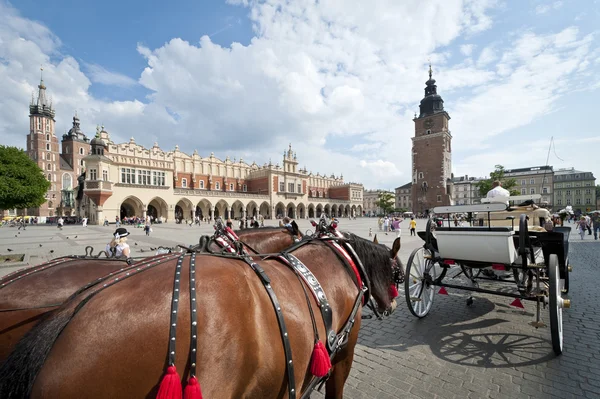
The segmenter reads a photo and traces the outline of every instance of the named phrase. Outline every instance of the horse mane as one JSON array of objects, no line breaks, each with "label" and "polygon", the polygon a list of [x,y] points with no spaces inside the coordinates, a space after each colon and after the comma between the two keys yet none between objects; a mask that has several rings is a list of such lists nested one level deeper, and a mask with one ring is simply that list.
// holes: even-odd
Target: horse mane
[{"label": "horse mane", "polygon": [[240,235],[256,232],[267,231],[286,230],[285,228],[277,226],[264,226],[266,227],[254,228],[247,228],[235,230],[233,231],[238,235],[242,234]]},{"label": "horse mane", "polygon": [[390,250],[384,246],[358,236],[349,232],[343,232],[344,237],[348,239],[353,248],[363,264],[370,279],[372,291],[380,298],[387,298],[389,288],[392,283],[392,261],[390,257]]},{"label": "horse mane", "polygon": [[65,327],[73,317],[73,313],[69,312],[62,312],[50,316],[42,320],[32,329],[25,334],[5,361],[0,367],[0,397],[6,399],[17,399],[29,397],[31,393],[35,380],[56,340]]}]

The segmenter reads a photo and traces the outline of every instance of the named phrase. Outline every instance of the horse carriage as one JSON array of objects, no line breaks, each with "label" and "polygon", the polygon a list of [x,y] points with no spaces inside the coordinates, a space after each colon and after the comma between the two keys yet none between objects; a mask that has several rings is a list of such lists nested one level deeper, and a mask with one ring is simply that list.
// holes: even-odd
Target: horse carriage
[{"label": "horse carriage", "polygon": [[[424,240],[424,245],[411,252],[406,268],[405,295],[409,310],[415,316],[421,318],[426,317],[432,306],[436,290],[445,295],[448,288],[498,295],[515,299],[511,305],[521,307],[521,300],[536,302],[536,320],[530,324],[537,328],[546,326],[541,320],[541,308],[548,308],[553,351],[558,355],[563,351],[562,310],[570,307],[570,300],[561,296],[568,291],[569,273],[571,269],[568,259],[568,241],[570,228],[554,226],[546,219],[545,212],[540,212],[534,207],[511,208],[504,203],[484,203],[472,205],[444,206],[433,208],[436,214],[447,214],[447,225],[437,226],[432,220],[428,221],[425,231],[419,232],[419,236]],[[516,292],[507,292],[479,287],[478,281],[488,281],[492,283],[516,283]],[[451,278],[464,274],[472,285],[468,286],[446,282],[452,267],[460,267],[460,272]],[[453,226],[449,215],[457,213],[469,214],[470,226]],[[473,304],[473,297],[468,297],[467,306]],[[518,200],[522,197],[509,197]]]}]

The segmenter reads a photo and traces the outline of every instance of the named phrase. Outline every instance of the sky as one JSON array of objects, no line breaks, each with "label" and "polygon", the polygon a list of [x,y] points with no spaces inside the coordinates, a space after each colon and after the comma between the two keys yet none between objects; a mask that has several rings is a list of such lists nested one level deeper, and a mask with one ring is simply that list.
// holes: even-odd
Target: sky
[{"label": "sky", "polygon": [[155,141],[165,150],[179,149],[190,154],[196,149],[201,156],[240,158],[249,163],[281,162],[283,150],[291,143],[301,165],[314,173],[342,175],[348,182],[360,182],[367,188],[392,189],[411,181],[411,138],[414,134],[413,117],[423,96],[429,61],[451,123],[453,175],[486,176],[499,163],[508,169],[544,165],[590,171],[600,178],[597,148],[600,144],[599,126],[595,118],[600,90],[599,0],[370,0],[282,0],[144,1],[0,0],[0,144],[24,147],[28,128],[28,105],[40,79],[40,66],[56,112],[56,131],[59,136],[69,129],[76,111],[89,138],[102,123],[115,143],[134,137],[137,143],[150,148]]}]

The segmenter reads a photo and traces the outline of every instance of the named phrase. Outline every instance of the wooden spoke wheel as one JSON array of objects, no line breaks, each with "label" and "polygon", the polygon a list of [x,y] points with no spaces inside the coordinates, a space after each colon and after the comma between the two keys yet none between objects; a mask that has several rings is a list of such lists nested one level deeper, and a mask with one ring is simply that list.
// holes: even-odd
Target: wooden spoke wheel
[{"label": "wooden spoke wheel", "polygon": [[425,317],[429,312],[432,306],[436,287],[432,284],[436,277],[435,264],[432,259],[432,255],[430,251],[422,247],[414,250],[410,256],[406,267],[405,288],[405,295],[408,307],[411,313],[415,316],[421,318]]},{"label": "wooden spoke wheel", "polygon": [[551,254],[549,258],[549,262],[548,266],[549,270],[549,302],[550,324],[552,346],[555,354],[560,355],[563,349],[563,337],[562,314],[563,307],[568,307],[569,303],[561,297],[561,289],[558,256],[555,254]]}]

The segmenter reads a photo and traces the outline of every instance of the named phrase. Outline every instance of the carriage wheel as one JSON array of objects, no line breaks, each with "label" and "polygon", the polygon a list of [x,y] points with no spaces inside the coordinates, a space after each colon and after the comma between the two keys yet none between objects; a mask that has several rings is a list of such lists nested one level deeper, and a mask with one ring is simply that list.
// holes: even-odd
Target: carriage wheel
[{"label": "carriage wheel", "polygon": [[405,295],[408,307],[411,313],[415,316],[421,318],[425,317],[428,313],[432,305],[436,287],[432,284],[436,277],[434,263],[431,258],[431,252],[421,247],[414,250],[410,256],[406,267],[405,288]]},{"label": "carriage wheel", "polygon": [[550,322],[551,338],[553,349],[556,355],[561,355],[563,348],[563,340],[562,311],[563,307],[568,307],[569,303],[564,300],[561,296],[559,265],[557,254],[551,254],[549,260],[549,302]]}]

